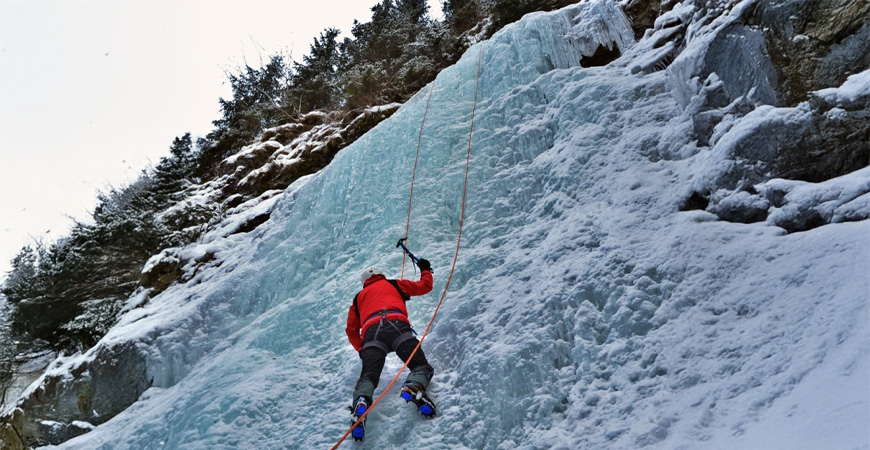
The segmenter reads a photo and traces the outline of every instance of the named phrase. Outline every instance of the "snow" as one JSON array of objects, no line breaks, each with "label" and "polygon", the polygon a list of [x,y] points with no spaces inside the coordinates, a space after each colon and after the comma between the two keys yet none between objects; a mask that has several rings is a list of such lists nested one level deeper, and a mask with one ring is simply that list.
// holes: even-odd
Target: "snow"
[{"label": "snow", "polygon": [[[409,303],[410,317],[419,330],[426,324],[445,285],[457,238],[467,140],[480,49],[482,53],[481,97],[476,110],[467,213],[458,265],[440,314],[423,346],[436,371],[431,390],[441,412],[436,420],[424,421],[391,392],[368,417],[369,437],[359,448],[600,449],[869,448],[870,278],[870,221],[835,223],[791,235],[769,223],[739,224],[723,222],[704,211],[678,212],[687,193],[730,162],[732,142],[766,123],[791,120],[806,110],[761,107],[722,130],[713,149],[697,148],[685,108],[692,100],[690,72],[679,69],[633,75],[630,66],[650,59],[651,46],[631,43],[628,22],[611,1],[592,0],[550,14],[532,14],[476,46],[436,79],[423,135],[408,246],[435,267],[435,292]],[[327,168],[244,210],[270,210],[271,219],[251,233],[231,234],[232,220],[184,251],[186,257],[216,250],[220,261],[130,311],[99,345],[133,341],[146,352],[151,388],[129,409],[59,449],[215,448],[328,448],[348,427],[347,405],[360,365],[344,334],[346,310],[358,287],[358,271],[375,264],[397,277],[403,260],[394,243],[404,234],[411,169],[429,88],[424,88],[395,114],[341,152]],[[819,185],[772,179],[759,189],[781,189],[790,204],[824,205],[825,211],[870,214],[866,169]],[[576,67],[583,52],[611,42],[624,50],[619,62],[603,67]],[[688,55],[695,55],[730,16],[703,26],[692,24]],[[91,358],[98,349],[57,362],[52,371],[68,371]],[[870,91],[860,76],[835,92],[856,97]],[[390,356],[382,376],[381,389],[402,364]],[[736,195],[732,201],[752,204],[757,198]]]},{"label": "snow", "polygon": [[165,249],[158,254],[151,257],[145,264],[142,269],[142,273],[150,272],[159,264],[163,262],[174,264],[180,262],[180,259],[173,253],[172,249]]},{"label": "snow", "polygon": [[271,190],[265,192],[256,198],[252,199],[226,211],[226,216],[215,229],[207,233],[201,240],[210,243],[211,243],[235,233],[242,225],[255,217],[267,214],[271,214],[280,198],[281,191],[275,190]]},{"label": "snow", "polygon": [[[870,398],[870,362],[866,356],[870,349],[865,329],[864,339],[855,349],[840,348],[833,351],[819,369],[811,373],[789,393],[781,398],[759,417],[759,422],[736,441],[734,447],[742,448],[812,450],[827,448],[846,449],[858,449],[867,448],[870,437],[870,429],[867,422],[867,404],[866,399]],[[823,391],[816,386],[824,386]]]},{"label": "snow", "polygon": [[832,104],[852,103],[870,96],[870,68],[862,72],[849,76],[845,83],[841,86],[837,88],[829,88],[820,90],[814,93]]},{"label": "snow", "polygon": [[245,147],[240,151],[226,158],[222,163],[228,165],[235,165],[239,159],[249,158],[256,153],[266,153],[271,154],[283,147],[283,145],[276,141],[267,141],[250,145]]},{"label": "snow", "polygon": [[[786,221],[803,211],[810,210],[816,211],[822,218],[832,222],[842,222],[853,216],[855,212],[863,211],[865,215],[861,219],[870,217],[868,209],[860,208],[867,203],[866,198],[870,189],[870,166],[844,176],[835,178],[821,183],[811,183],[793,180],[774,179],[756,186],[761,194],[767,197],[783,196],[784,205],[780,208],[776,208],[768,217],[768,222],[774,224]],[[860,202],[852,206],[853,201]]]},{"label": "snow", "polygon": [[809,43],[810,39],[808,36],[801,34],[796,34],[792,39],[793,42],[798,43]]},{"label": "snow", "polygon": [[94,425],[87,422],[81,421],[74,421],[73,420],[72,425],[78,428],[83,429],[89,430],[95,428],[95,426]]},{"label": "snow", "polygon": [[398,103],[390,103],[390,104],[374,106],[366,109],[367,112],[380,113],[392,110],[397,108],[402,105]]},{"label": "snow", "polygon": [[64,424],[59,422],[46,420],[42,420],[44,421],[40,421],[40,424],[50,428],[60,428],[64,426]]}]

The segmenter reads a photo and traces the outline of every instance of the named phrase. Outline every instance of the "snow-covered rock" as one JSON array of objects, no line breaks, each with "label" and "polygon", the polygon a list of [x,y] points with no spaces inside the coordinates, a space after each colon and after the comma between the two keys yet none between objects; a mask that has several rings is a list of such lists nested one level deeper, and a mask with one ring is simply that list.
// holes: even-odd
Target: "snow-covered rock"
[{"label": "snow-covered rock", "polygon": [[219,180],[222,198],[242,194],[249,198],[270,190],[283,189],[300,177],[313,173],[326,166],[339,151],[398,110],[401,104],[394,104],[375,106],[353,114],[329,114],[319,111],[311,112],[300,118],[298,122],[264,130],[261,142],[252,144],[221,162],[221,172],[227,177]]},{"label": "snow-covered rock", "polygon": [[825,224],[864,220],[870,218],[870,211],[865,208],[870,192],[870,166],[847,175],[820,183],[809,183],[791,180],[774,179],[757,186],[762,196],[770,199],[774,206],[767,220],[772,224],[782,227],[789,231],[802,231],[817,227]]}]

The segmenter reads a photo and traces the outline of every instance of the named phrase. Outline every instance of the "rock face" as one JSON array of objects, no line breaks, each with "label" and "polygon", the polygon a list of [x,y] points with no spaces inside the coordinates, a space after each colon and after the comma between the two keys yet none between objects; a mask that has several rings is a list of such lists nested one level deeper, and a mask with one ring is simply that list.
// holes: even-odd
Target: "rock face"
[{"label": "rock face", "polygon": [[674,0],[630,0],[625,7],[625,13],[631,19],[632,25],[632,29],[637,40],[643,37],[646,30],[654,28],[656,19],[663,13],[669,11],[673,6]]},{"label": "rock face", "polygon": [[45,370],[58,356],[57,352],[50,350],[45,350],[21,356],[15,358],[15,365],[11,371],[13,375],[9,382],[0,387],[0,392],[3,396],[0,399],[0,411],[7,405],[13,404],[24,391],[35,381],[40,378]]},{"label": "rock face", "polygon": [[[326,166],[339,151],[398,110],[399,103],[367,109],[357,114],[335,115],[331,116],[321,112],[313,112],[304,116],[296,123],[287,124],[265,130],[259,141],[243,148],[220,163],[219,170],[222,176],[213,182],[213,191],[217,193],[215,200],[220,202],[223,210],[232,214],[245,210],[241,205],[265,192],[283,190],[300,177],[314,173]],[[173,283],[187,279],[184,271],[194,272],[198,269],[187,267],[192,261],[197,268],[214,260],[214,254],[194,255],[179,254],[178,249],[165,249],[161,254],[153,256],[143,269],[140,278],[140,285],[150,289],[152,294],[160,293]],[[268,211],[244,219],[229,232],[233,234],[251,232],[270,218]]]},{"label": "rock face", "polygon": [[186,262],[173,255],[169,254],[164,250],[161,254],[162,257],[156,263],[147,265],[143,270],[140,279],[140,284],[144,287],[153,289],[155,293],[163,292],[170,284],[180,279],[182,275],[182,268]]},{"label": "rock face", "polygon": [[[685,201],[685,209],[700,208],[714,213],[724,220],[743,223],[762,221],[768,217],[769,201],[756,196],[753,185],[777,178],[817,183],[851,173],[870,165],[870,99],[833,97],[817,94],[823,89],[841,86],[851,75],[867,70],[870,64],[870,3],[862,0],[844,0],[825,2],[783,0],[750,3],[727,14],[717,14],[715,2],[701,2],[690,9],[679,6],[656,21],[652,32],[662,34],[669,24],[678,24],[702,13],[709,14],[707,21],[721,24],[699,54],[679,53],[681,42],[672,38],[667,41],[679,54],[668,67],[670,89],[692,117],[698,146],[709,146],[713,152],[726,152],[734,162],[729,167],[714,175],[703,188],[692,193]],[[816,220],[802,218],[799,224],[781,221],[789,231],[800,231],[830,222],[820,215]]]},{"label": "rock face", "polygon": [[28,449],[17,430],[21,427],[16,425],[20,424],[21,410],[17,409],[10,414],[4,417],[3,421],[0,424],[0,443],[2,443],[1,450],[24,450]]},{"label": "rock face", "polygon": [[268,190],[285,188],[298,178],[318,171],[328,165],[339,151],[398,110],[400,103],[368,109],[356,114],[325,116],[321,113],[304,117],[301,123],[269,129],[264,132],[263,139],[276,139],[252,145],[250,150],[243,150],[244,157],[231,157],[224,161],[221,169],[231,176],[224,185],[226,196],[240,193],[250,198]]},{"label": "rock face", "polygon": [[757,2],[754,9],[746,14],[747,25],[758,27],[765,36],[767,49],[779,82],[775,85],[779,106],[793,106],[805,101],[810,101],[811,116],[804,122],[780,131],[779,141],[793,141],[787,147],[773,143],[773,159],[761,160],[770,165],[771,176],[815,182],[819,182],[852,172],[870,164],[870,102],[866,99],[849,103],[833,104],[811,93],[820,89],[840,86],[851,75],[870,68],[870,3],[863,0],[839,0],[826,2],[807,1]]},{"label": "rock face", "polygon": [[[712,149],[730,154],[734,162],[714,178],[703,193],[694,192],[691,201],[685,202],[688,210],[692,205],[716,214],[723,220],[744,223],[768,220],[790,232],[803,231],[836,221],[862,219],[839,216],[832,211],[825,212],[821,205],[831,200],[803,201],[800,207],[792,205],[786,214],[777,211],[785,205],[785,195],[774,189],[767,189],[761,197],[755,186],[771,179],[785,179],[797,182],[820,183],[855,174],[870,166],[870,96],[840,96],[834,89],[813,92],[811,100],[793,108],[759,107],[744,115],[735,111],[734,105],[700,114],[713,114],[710,122],[723,122],[719,130],[727,130],[718,137]],[[729,129],[723,120],[732,114],[744,116],[746,125],[736,125]],[[714,132],[707,122],[699,124],[696,115],[695,130],[699,135]],[[707,204],[698,201],[699,196],[707,198]]]},{"label": "rock face", "polygon": [[734,147],[734,156],[745,169],[731,174],[732,179],[726,181],[726,185],[736,185],[736,175],[747,182],[754,183],[770,178],[783,178],[814,182],[819,182],[849,173],[867,166],[870,161],[870,109],[868,105],[834,106],[820,100],[802,105],[787,120],[771,121],[763,132],[742,136]]},{"label": "rock face", "polygon": [[867,166],[870,161],[870,108],[865,108],[853,111],[842,110],[833,112],[831,109],[819,108],[799,134],[797,141],[788,148],[781,148],[773,162],[771,172],[778,177],[815,182],[823,181]]},{"label": "rock face", "polygon": [[151,384],[146,375],[145,358],[131,342],[116,346],[106,345],[94,347],[95,357],[90,364],[79,364],[65,376],[60,374],[53,375],[50,368],[37,388],[29,391],[20,399],[12,411],[0,419],[0,434],[3,444],[2,450],[14,450],[60,443],[89,431],[91,427],[105,422],[132,404]]},{"label": "rock face", "polygon": [[870,41],[870,3],[863,0],[801,1],[757,2],[746,17],[748,25],[758,27],[765,36],[770,56],[780,81],[777,87],[781,106],[793,106],[808,99],[808,92],[842,84],[848,76],[870,67],[870,53],[866,44]]}]

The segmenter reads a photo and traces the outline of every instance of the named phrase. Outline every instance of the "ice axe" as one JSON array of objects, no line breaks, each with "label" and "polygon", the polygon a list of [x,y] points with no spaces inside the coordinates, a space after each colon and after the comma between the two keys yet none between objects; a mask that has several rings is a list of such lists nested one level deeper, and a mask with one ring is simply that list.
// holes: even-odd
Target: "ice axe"
[{"label": "ice axe", "polygon": [[418,264],[419,258],[415,257],[406,246],[403,242],[407,240],[407,238],[402,238],[397,241],[396,248],[402,247],[401,248],[403,249],[404,253],[408,255],[415,264],[415,265]]}]

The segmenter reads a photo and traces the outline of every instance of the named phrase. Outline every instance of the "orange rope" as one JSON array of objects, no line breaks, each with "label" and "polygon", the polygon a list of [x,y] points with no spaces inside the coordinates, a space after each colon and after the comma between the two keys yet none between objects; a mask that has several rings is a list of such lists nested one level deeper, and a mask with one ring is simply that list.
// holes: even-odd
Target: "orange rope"
[{"label": "orange rope", "polygon": [[[413,196],[417,166],[421,144],[422,134],[430,103],[435,84],[434,80],[431,85],[418,136],[418,140],[410,189],[409,201],[405,235],[406,243],[409,236],[409,231]],[[404,278],[404,273],[406,256],[403,251],[402,268],[400,278]]]},{"label": "orange rope", "polygon": [[427,336],[445,298],[457,263],[461,240],[466,206],[466,198],[468,183],[468,177],[470,165],[470,157],[473,133],[474,122],[478,93],[481,69],[482,47],[479,51],[478,67],[473,109],[472,113],[468,144],[464,185],[462,199],[461,214],[456,249],[450,273],[443,291],[432,317],[427,326],[417,345],[400,370],[383,391],[361,417],[349,428],[335,445],[329,450],[335,450],[350,434],[355,427],[361,423],[364,419],[386,394],[399,378],[420,347]]}]

